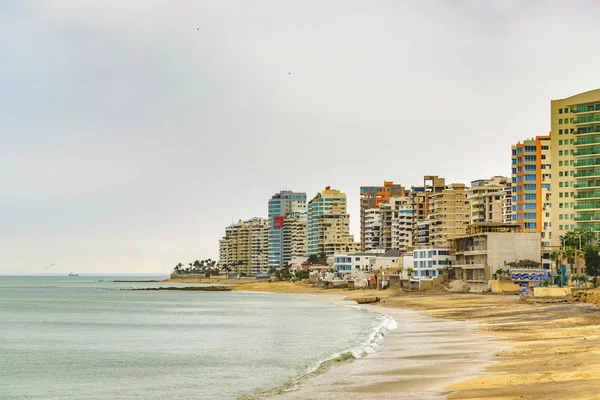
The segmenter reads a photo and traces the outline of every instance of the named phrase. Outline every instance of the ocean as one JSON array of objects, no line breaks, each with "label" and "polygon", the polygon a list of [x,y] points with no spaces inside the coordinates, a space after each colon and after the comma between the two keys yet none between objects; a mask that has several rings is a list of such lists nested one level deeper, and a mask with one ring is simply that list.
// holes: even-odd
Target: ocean
[{"label": "ocean", "polygon": [[382,314],[355,307],[340,300],[336,304],[327,296],[234,292],[133,291],[123,289],[177,285],[169,283],[126,282],[118,283],[112,280],[157,279],[150,277],[0,277],[0,399],[239,399],[284,394],[324,371],[335,360],[361,357],[374,351],[386,327],[391,328],[394,321]]}]

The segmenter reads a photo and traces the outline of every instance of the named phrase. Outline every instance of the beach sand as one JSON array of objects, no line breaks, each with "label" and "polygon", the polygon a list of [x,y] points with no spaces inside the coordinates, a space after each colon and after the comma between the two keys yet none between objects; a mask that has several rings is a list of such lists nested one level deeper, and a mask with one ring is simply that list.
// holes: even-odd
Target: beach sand
[{"label": "beach sand", "polygon": [[[442,394],[452,399],[591,399],[600,398],[600,308],[592,304],[570,303],[543,304],[520,301],[518,296],[504,295],[457,293],[405,293],[391,291],[332,289],[319,289],[303,283],[275,282],[251,282],[237,285],[234,290],[308,294],[330,294],[346,296],[350,299],[377,295],[382,299],[381,307],[420,311],[428,316],[449,320],[472,322],[472,330],[480,332],[480,336],[495,338],[498,346],[492,357],[494,363],[486,367],[484,371],[472,373],[471,377],[463,376],[458,383],[454,377],[450,377]],[[404,377],[397,382],[383,385],[371,385],[367,382],[358,388],[348,384],[340,384],[340,390],[348,392],[345,398],[375,398],[400,396],[409,384],[413,398],[435,398],[431,392],[432,382],[421,377],[425,375],[437,375],[439,384],[448,375],[443,363],[449,359],[454,363],[461,361],[440,351],[430,354],[431,365],[412,365],[405,360],[397,370]],[[464,353],[464,360],[469,361],[469,354],[481,349],[481,340],[470,339],[445,345],[454,346],[453,350]],[[426,338],[431,341],[436,332],[427,332]],[[414,378],[410,383],[404,378],[412,373]],[[364,395],[354,397],[351,393]]]}]

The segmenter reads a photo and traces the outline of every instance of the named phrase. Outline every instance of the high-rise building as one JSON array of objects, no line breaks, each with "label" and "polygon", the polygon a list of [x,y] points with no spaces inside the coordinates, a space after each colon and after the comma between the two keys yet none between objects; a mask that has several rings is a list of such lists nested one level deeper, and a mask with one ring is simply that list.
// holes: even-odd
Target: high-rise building
[{"label": "high-rise building", "polygon": [[560,246],[560,239],[567,231],[575,229],[600,231],[600,89],[597,89],[551,102],[551,128],[552,178],[551,199],[552,209],[551,218],[553,234],[551,240],[553,246]]},{"label": "high-rise building", "polygon": [[293,257],[300,256],[304,256],[306,252],[306,194],[301,192],[295,192],[286,190],[275,194],[269,199],[268,206],[269,229],[268,236],[269,246],[268,255],[268,263],[270,268],[279,269],[288,264]]},{"label": "high-rise building", "polygon": [[268,236],[267,219],[256,217],[246,221],[240,221],[227,227],[225,235],[219,242],[219,250],[220,256],[219,265],[223,268],[229,268],[232,272],[237,273],[256,274],[268,272]]},{"label": "high-rise building", "polygon": [[376,208],[372,208],[365,210],[363,215],[364,221],[364,248],[367,250],[381,249],[381,230],[382,226],[381,211],[379,207]]},{"label": "high-rise building", "polygon": [[469,201],[467,195],[466,185],[461,183],[455,183],[450,185],[440,193],[435,193],[430,196],[430,213],[429,217],[430,221],[430,234],[429,240],[431,245],[435,247],[443,247],[448,246],[448,239],[457,236],[464,235],[470,220],[470,210]]},{"label": "high-rise building", "polygon": [[437,176],[424,176],[423,186],[412,186],[410,194],[413,200],[415,213],[415,223],[413,226],[413,237],[421,237],[418,242],[421,243],[423,235],[419,235],[418,222],[423,221],[429,216],[430,206],[430,198],[433,194],[440,193],[446,189],[445,179]]},{"label": "high-rise building", "polygon": [[503,189],[503,223],[512,223],[512,185],[511,181],[507,181],[507,182]]},{"label": "high-rise building", "polygon": [[471,182],[471,186],[468,191],[468,195],[470,207],[470,223],[497,222],[504,222],[505,203],[506,185],[510,186],[509,179],[501,176],[495,176],[489,179],[481,179]]},{"label": "high-rise building", "polygon": [[361,186],[360,191],[360,204],[361,236],[361,247],[364,251],[366,249],[368,250],[366,234],[367,227],[366,222],[366,211],[370,209],[375,209],[379,207],[379,205],[389,203],[391,197],[404,196],[405,194],[405,189],[401,184],[396,184],[392,181],[384,181],[383,186]]},{"label": "high-rise building", "polygon": [[346,194],[336,189],[332,189],[328,186],[326,189],[316,195],[313,199],[308,202],[307,243],[307,255],[318,254],[323,252],[329,257],[334,255],[337,251],[339,253],[360,250],[360,243],[355,243],[353,237],[349,232],[349,216],[347,212]]},{"label": "high-rise building", "polygon": [[512,145],[512,222],[520,225],[523,232],[540,232],[543,246],[549,246],[552,235],[551,212],[551,203],[550,199],[552,172],[551,163],[552,162],[550,136],[540,136]]},{"label": "high-rise building", "polygon": [[409,196],[404,196],[390,199],[390,204],[393,211],[392,228],[392,234],[391,249],[394,249],[402,251],[407,251],[414,247],[413,236],[414,226],[416,225],[415,210],[413,199]]},{"label": "high-rise building", "polygon": [[399,197],[391,197],[389,203],[380,205],[381,225],[381,249],[388,250],[392,249],[406,251],[409,247],[413,246],[412,238],[415,221],[415,216],[414,203],[412,197],[408,196],[403,196]]}]

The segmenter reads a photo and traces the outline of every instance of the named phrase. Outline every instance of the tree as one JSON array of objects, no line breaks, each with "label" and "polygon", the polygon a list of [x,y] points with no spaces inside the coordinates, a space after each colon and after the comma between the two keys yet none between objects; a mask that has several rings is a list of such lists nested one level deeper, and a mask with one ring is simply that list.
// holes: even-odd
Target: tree
[{"label": "tree", "polygon": [[594,277],[594,287],[597,287],[597,277],[600,273],[600,256],[599,249],[590,246],[586,250],[584,256],[586,269],[586,273]]},{"label": "tree", "polygon": [[327,257],[324,251],[325,250],[322,250],[319,255],[318,259],[318,263],[322,265],[328,265],[327,261]]},{"label": "tree", "polygon": [[558,272],[560,269],[560,263],[562,260],[562,255],[560,251],[553,251],[550,255],[550,260],[554,262],[557,270]]},{"label": "tree", "polygon": [[540,264],[540,262],[532,260],[524,259],[525,260],[520,260],[507,263],[508,266],[515,268],[523,268],[527,269],[534,268],[538,268]]},{"label": "tree", "polygon": [[298,280],[307,279],[309,278],[309,271],[304,269],[300,269],[300,270],[295,271],[295,275]]},{"label": "tree", "polygon": [[318,262],[319,258],[317,254],[310,254],[307,260],[308,263],[313,264],[318,264]]},{"label": "tree", "polygon": [[407,271],[407,273],[409,277],[409,279],[412,279],[412,277],[415,272],[416,271],[412,268],[408,268]]},{"label": "tree", "polygon": [[573,271],[573,265],[576,254],[575,249],[572,247],[566,247],[563,253],[564,259],[565,257],[570,265],[570,273],[574,272]]}]

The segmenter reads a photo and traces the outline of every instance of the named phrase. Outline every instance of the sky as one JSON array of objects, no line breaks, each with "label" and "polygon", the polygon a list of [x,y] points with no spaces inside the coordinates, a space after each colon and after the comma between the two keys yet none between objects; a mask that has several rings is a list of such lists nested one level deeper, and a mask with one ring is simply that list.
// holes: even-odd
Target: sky
[{"label": "sky", "polygon": [[352,233],[359,239],[359,187],[391,180],[409,187],[422,184],[423,175],[440,175],[450,183],[510,174],[510,144],[550,132],[550,101],[599,88],[600,55],[592,45],[600,33],[597,17],[600,7],[595,1],[364,1],[360,0],[290,1],[26,0],[0,0],[0,274],[28,273],[57,272],[149,273],[170,271],[176,263],[218,257],[218,241],[229,223],[257,216],[266,217],[268,198],[283,188],[306,192],[309,198],[329,185],[348,194]]}]

